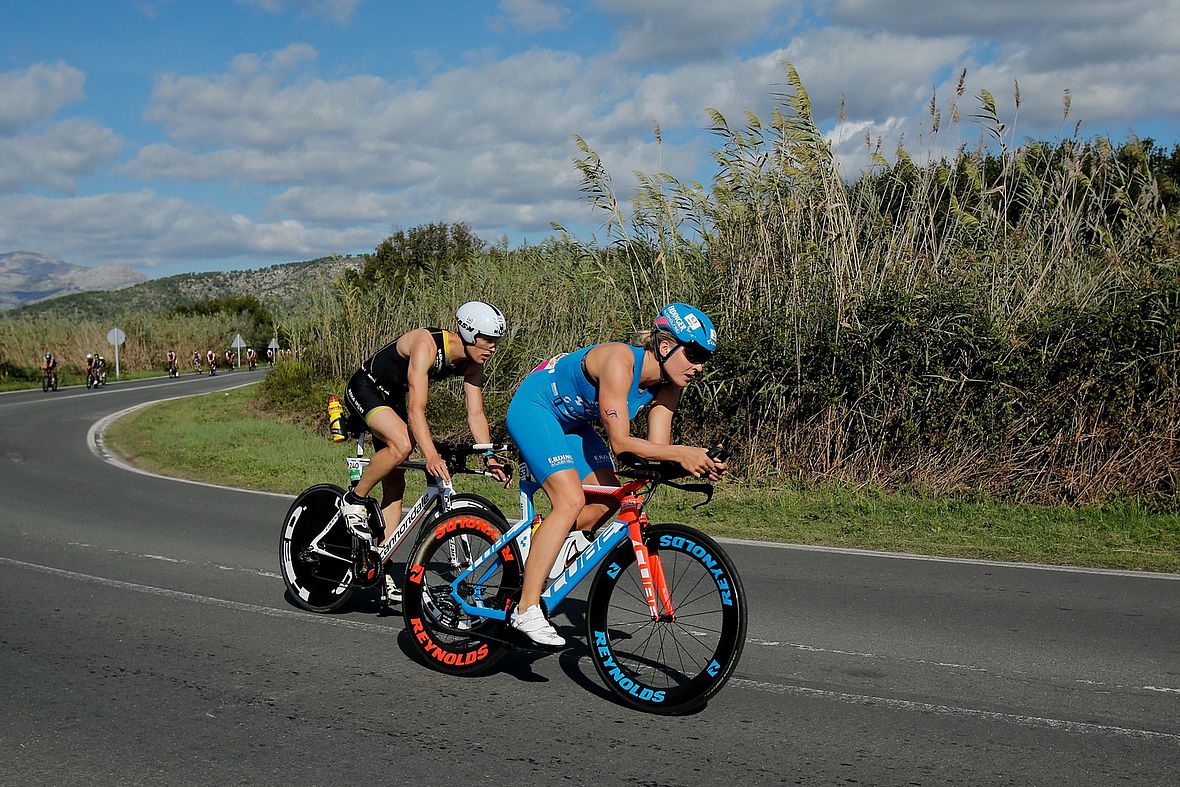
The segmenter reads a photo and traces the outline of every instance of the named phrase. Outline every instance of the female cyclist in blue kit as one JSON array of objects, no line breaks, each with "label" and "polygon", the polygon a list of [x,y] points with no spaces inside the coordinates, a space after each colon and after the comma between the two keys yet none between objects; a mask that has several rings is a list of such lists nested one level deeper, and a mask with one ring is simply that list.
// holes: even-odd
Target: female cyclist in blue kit
[{"label": "female cyclist in blue kit", "polygon": [[[581,484],[618,486],[610,449],[652,460],[676,462],[693,475],[716,480],[727,466],[709,457],[707,449],[671,444],[671,421],[682,391],[717,349],[716,332],[710,319],[698,309],[683,303],[672,303],[659,312],[650,338],[643,347],[611,342],[594,345],[552,359],[529,374],[518,388],[507,411],[507,429],[534,478],[546,492],[553,506],[532,537],[520,599],[510,625],[537,644],[558,648],[566,643],[549,622],[539,602],[543,584],[571,527],[590,531],[614,513],[603,504],[587,505]],[[631,435],[631,421],[644,407],[649,407],[647,439]],[[610,442],[609,450],[593,424],[601,423]]]}]

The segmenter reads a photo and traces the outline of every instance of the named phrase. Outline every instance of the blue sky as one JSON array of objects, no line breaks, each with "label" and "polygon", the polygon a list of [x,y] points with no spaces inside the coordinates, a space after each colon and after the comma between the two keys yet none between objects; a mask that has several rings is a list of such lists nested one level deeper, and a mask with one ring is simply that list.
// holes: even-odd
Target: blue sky
[{"label": "blue sky", "polygon": [[[968,120],[981,88],[993,92],[1016,137],[1067,137],[1081,120],[1081,136],[1150,136],[1169,146],[1180,141],[1180,4],[1170,0],[942,0],[934,14],[928,0],[727,0],[723,3],[685,0],[519,0],[413,3],[402,0],[122,0],[9,2],[0,5],[0,251],[36,251],[79,265],[128,264],[153,277],[180,272],[255,267],[331,254],[367,252],[394,230],[432,221],[464,221],[490,243],[540,241],[557,221],[589,239],[602,222],[579,196],[571,135],[580,134],[599,153],[624,197],[639,171],[709,179],[708,107],[739,121],[746,109],[768,117],[788,59],[797,67],[846,175],[853,178],[866,161],[865,133],[890,153],[900,140],[917,156],[976,145],[981,131]],[[961,70],[968,73],[957,125],[947,122]],[[939,133],[931,137],[928,107],[933,93],[945,116]],[[1071,91],[1070,117],[1062,120],[1063,92]],[[1012,96],[1018,81],[1022,100],[1017,113]],[[653,138],[653,123],[661,124],[662,145]]]}]

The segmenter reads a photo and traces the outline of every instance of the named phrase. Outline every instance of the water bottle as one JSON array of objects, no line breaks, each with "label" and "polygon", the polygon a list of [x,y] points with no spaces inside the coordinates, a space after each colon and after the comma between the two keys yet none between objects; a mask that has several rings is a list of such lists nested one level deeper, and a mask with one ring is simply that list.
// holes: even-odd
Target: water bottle
[{"label": "water bottle", "polygon": [[332,395],[328,397],[327,408],[329,422],[329,426],[332,440],[337,443],[345,441],[347,438],[344,428],[343,415],[344,417],[344,408],[337,396]]},{"label": "water bottle", "polygon": [[552,580],[560,576],[575,562],[578,557],[590,544],[591,540],[583,531],[575,529],[568,534],[547,577]]}]

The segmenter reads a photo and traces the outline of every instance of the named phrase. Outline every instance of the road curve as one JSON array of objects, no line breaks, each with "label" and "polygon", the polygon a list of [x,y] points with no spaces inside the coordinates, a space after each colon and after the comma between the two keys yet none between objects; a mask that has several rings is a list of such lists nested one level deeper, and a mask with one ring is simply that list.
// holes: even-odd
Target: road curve
[{"label": "road curve", "polygon": [[279,497],[210,488],[131,473],[98,459],[85,439],[96,420],[140,402],[242,384],[251,374],[237,374],[119,383],[97,391],[19,392],[0,399],[0,784],[319,784],[380,781],[644,784],[1143,784],[1173,783],[1180,768],[1180,581],[1173,575],[1136,576],[918,560],[729,543],[752,602],[748,644],[733,680],[700,714],[676,719],[644,716],[616,705],[599,683],[582,644],[582,605],[575,600],[556,624],[578,644],[561,656],[513,652],[499,672],[465,681],[436,674],[406,658],[399,616],[382,617],[367,598],[343,614],[320,616],[296,610],[286,601],[276,567],[278,527],[289,501]]}]

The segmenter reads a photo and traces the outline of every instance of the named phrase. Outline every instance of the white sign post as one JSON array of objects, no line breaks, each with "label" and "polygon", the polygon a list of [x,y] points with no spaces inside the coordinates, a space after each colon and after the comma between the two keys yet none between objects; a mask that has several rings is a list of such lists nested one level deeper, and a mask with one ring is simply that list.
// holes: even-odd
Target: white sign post
[{"label": "white sign post", "polygon": [[123,330],[117,327],[113,327],[106,335],[107,341],[115,347],[115,369],[116,379],[118,379],[120,374],[119,369],[119,347],[125,340],[126,336]]},{"label": "white sign post", "polygon": [[273,337],[267,347],[271,350],[270,364],[273,366],[276,358],[279,347],[279,345],[277,341],[277,337]]},{"label": "white sign post", "polygon": [[241,368],[241,349],[246,346],[246,344],[240,334],[238,332],[230,346],[237,350],[237,366]]}]

